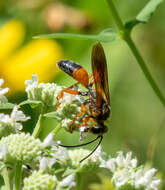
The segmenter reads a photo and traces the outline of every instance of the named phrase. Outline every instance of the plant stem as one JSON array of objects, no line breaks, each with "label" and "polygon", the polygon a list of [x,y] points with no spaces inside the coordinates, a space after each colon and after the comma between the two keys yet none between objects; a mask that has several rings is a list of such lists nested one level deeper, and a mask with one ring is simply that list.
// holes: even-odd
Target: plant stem
[{"label": "plant stem", "polygon": [[165,99],[162,93],[154,80],[151,75],[143,59],[135,45],[131,38],[130,33],[125,27],[123,24],[121,19],[112,1],[113,0],[107,0],[111,13],[120,31],[122,31],[123,35],[123,39],[124,39],[131,50],[137,61],[144,74],[146,78],[150,84],[155,93],[158,97],[162,104],[165,106]]},{"label": "plant stem", "polygon": [[130,48],[141,68],[144,74],[151,86],[155,93],[159,98],[162,104],[165,106],[165,100],[162,93],[161,92],[156,83],[152,77],[142,57],[138,51],[129,34],[128,36],[126,36],[125,40]]},{"label": "plant stem", "polygon": [[81,173],[77,172],[76,175],[77,181],[76,179],[77,183],[77,187],[76,188],[77,190],[81,190],[81,184],[82,180],[81,182],[82,178]]},{"label": "plant stem", "polygon": [[5,185],[5,189],[7,190],[11,190],[10,185],[9,179],[8,172],[6,167],[4,167],[2,173]]},{"label": "plant stem", "polygon": [[22,177],[22,163],[21,162],[17,162],[16,164],[15,173],[14,188],[14,190],[20,190],[20,186]]},{"label": "plant stem", "polygon": [[155,129],[155,130],[150,140],[150,142],[148,146],[147,153],[147,161],[151,162],[152,164],[154,154],[155,152],[156,146],[159,139],[160,133],[161,135],[162,130],[165,125],[165,117],[164,117],[160,124],[161,125],[156,126]]},{"label": "plant stem", "polygon": [[56,127],[56,128],[52,131],[54,135],[55,137],[60,130],[61,128],[61,123],[59,123]]},{"label": "plant stem", "polygon": [[39,118],[32,134],[32,135],[37,138],[39,135],[41,129],[42,123],[44,119],[42,114],[40,114]]}]

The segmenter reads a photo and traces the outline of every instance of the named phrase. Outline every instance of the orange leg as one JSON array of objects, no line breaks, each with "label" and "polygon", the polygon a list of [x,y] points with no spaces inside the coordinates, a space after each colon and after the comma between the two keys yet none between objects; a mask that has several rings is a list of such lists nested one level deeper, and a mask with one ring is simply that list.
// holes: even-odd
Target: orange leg
[{"label": "orange leg", "polygon": [[[82,112],[78,113],[71,122],[69,126],[69,131],[72,131],[72,125],[76,119],[78,117],[82,116],[87,112],[86,108],[84,104],[82,104],[81,107]],[[79,126],[78,124],[77,126]]]},{"label": "orange leg", "polygon": [[60,104],[59,99],[62,98],[63,98],[65,91],[67,93],[76,95],[80,93],[81,92],[76,91],[78,90],[74,90],[70,89],[72,88],[79,83],[76,83],[67,88],[63,89],[57,97],[57,103],[56,110],[59,108]]},{"label": "orange leg", "polygon": [[[92,80],[90,82],[89,86],[92,87],[95,82],[94,78],[92,78]],[[93,73],[89,75],[89,78],[93,77]]]},{"label": "orange leg", "polygon": [[64,93],[68,93],[71,94],[76,95],[80,94],[80,92],[76,90],[71,90],[70,88],[66,88],[62,90],[57,98],[62,98],[64,94]]},{"label": "orange leg", "polygon": [[91,117],[87,116],[83,118],[83,122],[81,126],[86,126],[86,125],[90,118]]}]

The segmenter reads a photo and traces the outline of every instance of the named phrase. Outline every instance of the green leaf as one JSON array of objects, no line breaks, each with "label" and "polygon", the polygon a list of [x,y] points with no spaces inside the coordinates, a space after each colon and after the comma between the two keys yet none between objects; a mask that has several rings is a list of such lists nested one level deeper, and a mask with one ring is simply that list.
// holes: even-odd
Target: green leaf
[{"label": "green leaf", "polygon": [[3,169],[4,168],[6,167],[4,163],[2,162],[0,162],[0,173]]},{"label": "green leaf", "polygon": [[63,174],[62,177],[65,177],[71,174],[76,172],[76,170],[75,169],[67,168]]},{"label": "green leaf", "polygon": [[136,25],[142,23],[147,23],[155,11],[159,4],[163,2],[163,0],[150,0],[146,5],[140,12],[136,17],[136,18],[130,21],[126,22],[125,27],[130,30]]},{"label": "green leaf", "polygon": [[137,20],[144,23],[147,23],[150,18],[155,11],[158,6],[162,1],[163,3],[163,0],[150,0],[147,4],[137,16],[136,19]]},{"label": "green leaf", "polygon": [[99,33],[100,34],[92,35],[77,34],[67,33],[59,33],[45,34],[33,37],[36,38],[48,38],[65,39],[73,39],[86,40],[90,40],[102,42],[109,42],[113,41],[117,38],[118,34],[119,33],[115,32],[108,28],[108,29],[105,30]]},{"label": "green leaf", "polygon": [[15,105],[11,103],[6,102],[8,103],[4,103],[0,102],[0,110],[10,109],[14,109],[13,108]]},{"label": "green leaf", "polygon": [[21,106],[28,104],[33,108],[38,107],[38,106],[43,104],[42,103],[41,101],[31,100],[26,100],[22,102],[18,105]]},{"label": "green leaf", "polygon": [[55,119],[58,119],[57,114],[57,113],[58,112],[54,111],[52,112],[51,112],[44,114],[44,117]]}]

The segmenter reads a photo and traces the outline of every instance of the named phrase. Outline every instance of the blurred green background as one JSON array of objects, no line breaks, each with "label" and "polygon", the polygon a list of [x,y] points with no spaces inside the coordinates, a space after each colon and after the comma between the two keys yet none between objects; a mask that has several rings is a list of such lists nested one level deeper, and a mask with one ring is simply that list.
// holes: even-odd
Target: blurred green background
[{"label": "blurred green background", "polygon": [[[79,63],[86,68],[86,70],[91,74],[91,50],[93,42],[87,40],[83,41],[79,40],[50,40],[29,45],[26,50],[27,44],[34,43],[32,37],[41,34],[56,32],[67,32],[89,34],[95,34],[108,27],[116,28],[108,8],[106,1],[94,0],[75,0],[77,1],[57,0],[0,0],[0,42],[0,77],[5,78],[6,85],[12,89],[8,97],[11,102],[19,102],[27,98],[24,92],[24,79],[30,79],[32,73],[38,73],[40,81],[45,82],[52,81],[60,85],[69,86],[75,82],[72,78],[58,70],[56,66],[56,61],[63,59],[70,59]],[[165,172],[165,139],[165,114],[164,109],[158,98],[154,93],[127,45],[124,41],[120,40],[113,41],[115,42],[103,44],[107,60],[109,76],[109,83],[111,99],[112,114],[106,123],[109,129],[108,133],[104,137],[102,145],[104,151],[114,156],[117,151],[133,151],[134,155],[138,157],[140,163],[146,163],[148,160],[147,152],[150,151],[149,145],[154,134],[159,130],[156,140],[156,145],[154,154],[152,158],[153,166],[159,169],[162,173]],[[165,11],[165,4],[162,3],[153,16],[148,24],[136,26],[133,30],[132,36],[150,71],[153,77],[165,96],[165,34]],[[146,0],[116,0],[115,5],[118,10],[121,17],[125,22],[135,17],[148,1]],[[79,134],[75,132],[72,134],[63,131],[57,137],[65,144],[79,144]],[[32,120],[26,123],[24,129],[26,131],[31,131],[37,118],[37,113],[32,116]],[[42,133],[42,137],[52,128],[56,126],[55,121],[47,120],[45,124],[45,129]],[[36,112],[25,106],[25,113],[31,115]],[[15,22],[12,26],[7,28],[9,22]],[[40,56],[42,51],[45,52],[44,57]],[[94,146],[90,144],[90,149]],[[90,134],[89,138],[93,138]]]}]

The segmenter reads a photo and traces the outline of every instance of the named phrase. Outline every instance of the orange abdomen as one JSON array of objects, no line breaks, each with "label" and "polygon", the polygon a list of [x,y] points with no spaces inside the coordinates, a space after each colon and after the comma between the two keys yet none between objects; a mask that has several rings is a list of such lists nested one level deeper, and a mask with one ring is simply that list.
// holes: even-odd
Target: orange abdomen
[{"label": "orange abdomen", "polygon": [[83,68],[78,68],[80,69],[75,69],[72,74],[73,78],[75,79],[83,85],[83,86],[88,87],[89,79],[87,71]]}]

